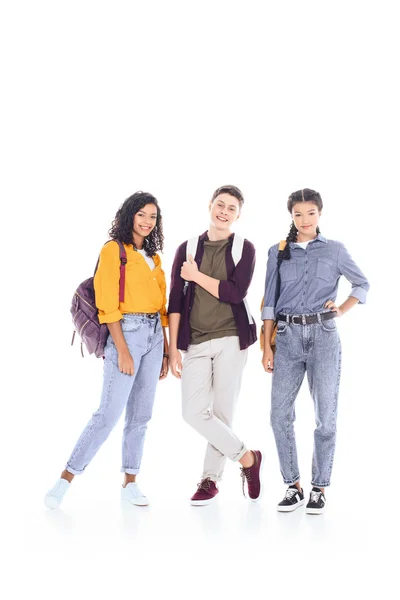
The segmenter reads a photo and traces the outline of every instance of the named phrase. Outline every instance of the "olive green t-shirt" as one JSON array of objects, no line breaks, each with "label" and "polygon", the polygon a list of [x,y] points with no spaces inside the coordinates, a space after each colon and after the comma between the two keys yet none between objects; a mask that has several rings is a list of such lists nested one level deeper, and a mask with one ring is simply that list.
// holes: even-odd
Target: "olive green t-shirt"
[{"label": "olive green t-shirt", "polygon": [[[214,339],[229,336],[237,336],[238,333],[231,306],[229,303],[222,302],[211,294],[198,285],[195,285],[194,299],[190,317],[191,339],[191,344],[197,344]],[[204,241],[204,253],[200,267],[200,271],[209,276],[219,280],[227,280],[226,261],[225,256],[229,242],[229,239],[224,240],[214,241]]]}]

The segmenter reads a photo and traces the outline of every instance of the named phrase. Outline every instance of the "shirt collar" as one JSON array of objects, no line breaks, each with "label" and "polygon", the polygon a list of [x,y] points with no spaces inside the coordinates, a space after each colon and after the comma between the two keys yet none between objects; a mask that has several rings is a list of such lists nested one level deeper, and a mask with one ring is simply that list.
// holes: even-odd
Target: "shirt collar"
[{"label": "shirt collar", "polygon": [[[310,245],[311,243],[315,243],[316,241],[320,241],[324,243],[327,243],[327,239],[321,234],[318,234],[317,237],[310,241]],[[293,248],[296,246],[296,242],[290,242],[290,247]]]},{"label": "shirt collar", "polygon": [[[199,236],[199,240],[202,242],[207,241],[209,241],[208,234],[208,230]],[[228,239],[231,241],[232,241],[235,234],[233,233],[232,232]]]}]

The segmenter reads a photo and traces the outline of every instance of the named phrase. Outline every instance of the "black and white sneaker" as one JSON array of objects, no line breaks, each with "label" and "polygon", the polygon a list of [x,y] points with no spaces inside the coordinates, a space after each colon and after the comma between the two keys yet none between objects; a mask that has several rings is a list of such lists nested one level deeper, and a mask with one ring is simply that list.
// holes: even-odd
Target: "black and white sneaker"
[{"label": "black and white sneaker", "polygon": [[283,512],[290,512],[295,510],[304,504],[304,495],[303,490],[299,491],[296,485],[290,485],[286,491],[285,498],[279,503],[277,507],[278,511]]},{"label": "black and white sneaker", "polygon": [[317,487],[313,487],[311,492],[309,501],[306,506],[306,513],[311,514],[321,514],[324,512],[326,500],[324,494],[321,489]]}]

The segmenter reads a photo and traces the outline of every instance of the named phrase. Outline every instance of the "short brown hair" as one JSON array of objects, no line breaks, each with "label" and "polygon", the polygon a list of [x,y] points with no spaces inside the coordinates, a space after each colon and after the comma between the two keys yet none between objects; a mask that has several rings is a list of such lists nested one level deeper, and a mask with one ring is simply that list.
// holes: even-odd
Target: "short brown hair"
[{"label": "short brown hair", "polygon": [[226,185],[218,188],[213,194],[211,201],[212,202],[221,194],[225,193],[230,195],[236,198],[239,202],[239,205],[241,209],[245,201],[244,200],[243,195],[239,188],[235,186],[231,185]]}]

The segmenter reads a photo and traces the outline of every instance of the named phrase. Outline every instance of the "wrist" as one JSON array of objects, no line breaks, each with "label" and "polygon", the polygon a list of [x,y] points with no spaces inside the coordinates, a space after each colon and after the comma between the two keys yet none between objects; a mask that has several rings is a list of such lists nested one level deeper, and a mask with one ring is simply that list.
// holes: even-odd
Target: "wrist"
[{"label": "wrist", "polygon": [[128,348],[126,345],[124,346],[117,347],[118,356],[119,355],[121,356],[126,355],[130,355],[130,353]]},{"label": "wrist", "polygon": [[199,283],[199,277],[200,273],[197,269],[197,272],[196,270],[193,276],[192,281],[197,284]]}]

